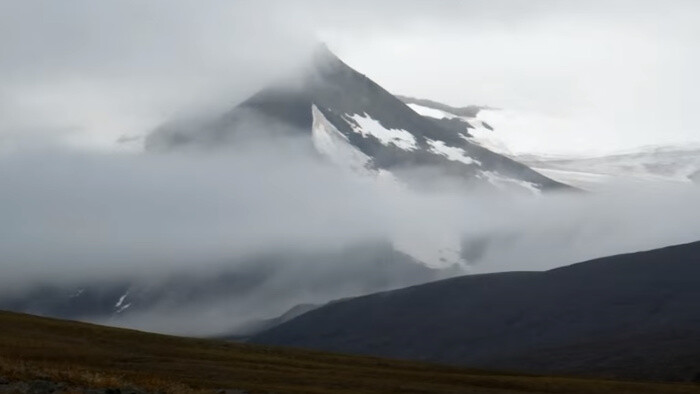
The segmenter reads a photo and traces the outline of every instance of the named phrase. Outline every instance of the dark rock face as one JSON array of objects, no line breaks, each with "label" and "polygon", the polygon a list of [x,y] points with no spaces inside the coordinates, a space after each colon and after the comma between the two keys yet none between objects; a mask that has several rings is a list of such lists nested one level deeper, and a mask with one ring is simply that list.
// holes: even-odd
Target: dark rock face
[{"label": "dark rock face", "polygon": [[[265,134],[280,135],[311,135],[313,119],[311,106],[316,106],[326,119],[357,149],[372,159],[371,167],[397,171],[409,167],[438,167],[447,175],[456,177],[468,183],[489,184],[483,172],[492,172],[514,180],[527,182],[541,189],[557,189],[565,186],[541,175],[524,165],[467,141],[462,137],[469,124],[456,120],[444,122],[431,120],[419,115],[401,101],[365,76],[346,65],[325,47],[319,47],[306,69],[286,81],[262,90],[222,116],[196,124],[167,124],[155,131],[147,138],[146,147],[151,150],[171,150],[190,146],[211,147],[235,144],[237,139]],[[370,118],[388,130],[402,130],[408,133],[415,142],[415,148],[403,149],[395,144],[380,141],[376,136],[358,132],[354,115]],[[471,164],[449,159],[431,150],[431,141],[442,143],[446,146],[462,150],[464,154],[475,161]]]},{"label": "dark rock face", "polygon": [[465,120],[460,118],[444,118],[440,119],[425,117],[427,119],[442,128],[450,131],[458,135],[462,135],[466,137],[470,136],[468,129],[473,128],[471,124]]},{"label": "dark rock face", "polygon": [[481,109],[487,109],[484,107],[473,105],[465,107],[455,107],[431,100],[397,95],[396,97],[406,104],[415,104],[444,111],[459,116],[469,117],[471,118],[476,117]]},{"label": "dark rock face", "polygon": [[487,368],[553,373],[576,373],[615,377],[688,381],[697,373],[697,362],[700,358],[700,276],[700,242],[646,252],[604,258],[544,272],[517,272],[461,277],[332,303],[309,312],[253,337],[253,342],[345,352],[445,362]]}]

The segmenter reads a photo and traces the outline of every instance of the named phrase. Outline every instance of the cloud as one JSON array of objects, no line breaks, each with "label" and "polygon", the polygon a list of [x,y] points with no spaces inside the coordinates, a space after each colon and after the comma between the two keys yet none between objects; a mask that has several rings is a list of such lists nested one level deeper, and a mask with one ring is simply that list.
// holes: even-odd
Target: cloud
[{"label": "cloud", "polygon": [[[689,141],[700,141],[700,125],[691,109],[700,104],[700,97],[692,87],[699,82],[695,71],[700,64],[698,45],[699,29],[692,16],[698,13],[700,5],[695,2],[623,1],[563,2],[539,1],[496,1],[492,2],[461,2],[461,7],[448,2],[421,16],[411,14],[400,23],[363,23],[364,18],[356,18],[360,26],[327,26],[327,34],[340,56],[393,92],[443,101],[453,105],[484,104],[507,109],[525,111],[538,118],[552,119],[539,127],[547,137],[538,140],[539,150],[551,153],[589,153],[607,152],[647,145],[683,144]],[[408,5],[405,10],[396,12],[402,17],[417,9]],[[566,145],[558,142],[567,140],[576,142]]]},{"label": "cloud", "polygon": [[0,64],[0,115],[0,145],[25,143],[28,133],[44,139],[48,128],[55,137],[74,145],[113,148],[115,139],[125,134],[143,134],[172,117],[202,111],[223,110],[255,91],[263,84],[294,66],[315,43],[305,30],[285,24],[276,25],[265,15],[268,11],[249,2],[210,1],[205,3],[186,1],[126,1],[97,3],[81,0],[60,4],[51,1],[32,0],[3,2],[0,6],[0,44],[3,54]]},{"label": "cloud", "polygon": [[[394,92],[442,100],[455,105],[482,104],[528,111],[541,118],[553,118],[547,133],[553,137],[541,140],[542,150],[607,151],[652,144],[677,144],[700,139],[694,109],[700,102],[693,87],[697,82],[699,28],[693,18],[700,6],[694,1],[616,1],[568,2],[499,0],[486,2],[445,1],[439,4],[429,1],[251,1],[118,1],[96,3],[85,0],[58,3],[44,0],[4,1],[0,6],[0,45],[4,50],[0,65],[0,145],[13,144],[30,133],[44,140],[46,126],[70,144],[114,148],[114,141],[123,135],[143,134],[177,114],[226,109],[302,59],[315,39],[325,40],[347,62]],[[573,148],[551,143],[569,138],[578,141]]]},{"label": "cloud", "polygon": [[[388,242],[419,257],[442,245],[445,237],[463,238],[470,266],[465,270],[451,270],[443,275],[519,270],[542,270],[600,256],[647,249],[700,239],[700,213],[694,208],[700,196],[700,189],[685,184],[660,190],[619,187],[595,194],[516,196],[475,191],[465,196],[456,186],[427,192],[392,186],[339,170],[314,154],[305,139],[249,141],[230,150],[171,154],[92,153],[58,148],[0,154],[0,216],[4,219],[0,231],[0,287],[6,293],[21,294],[43,283],[76,288],[88,284],[103,287],[123,283],[145,283],[153,290],[180,276],[190,279],[249,272],[251,263],[262,258],[279,262],[271,275],[242,298],[227,293],[221,298],[159,303],[109,323],[167,332],[209,334],[220,332],[254,318],[271,317],[301,302],[319,302],[428,280],[428,274],[405,272],[405,264],[382,268],[376,264],[390,258],[386,249],[370,255],[347,254],[344,250]],[[183,292],[195,283],[185,282],[174,287]]]},{"label": "cloud", "polygon": [[[372,205],[371,188],[361,183],[348,182],[312,155],[268,147],[251,146],[230,154],[143,155],[86,153],[77,151],[47,150],[3,155],[0,181],[6,191],[0,199],[3,221],[2,249],[7,266],[3,281],[10,283],[25,276],[27,270],[50,279],[63,274],[71,279],[75,271],[96,269],[100,273],[130,272],[148,261],[149,267],[176,268],[181,264],[203,263],[267,250],[273,245],[334,247],[341,243],[378,235],[385,230],[380,225],[365,229],[353,215],[361,211],[381,222],[382,212]],[[344,200],[355,207],[353,214],[338,208]],[[282,143],[293,146],[298,142],[291,140]],[[328,233],[330,225],[337,229]]]},{"label": "cloud", "polygon": [[[332,254],[351,246],[379,240],[399,240],[427,253],[446,238],[463,236],[473,272],[544,269],[595,257],[700,239],[697,188],[684,185],[661,191],[638,190],[621,186],[606,193],[530,198],[473,193],[466,196],[449,187],[429,193],[391,187],[342,173],[308,153],[305,140],[252,143],[226,152],[161,155],[115,152],[116,139],[130,140],[175,117],[224,111],[304,59],[315,39],[323,39],[347,62],[392,91],[443,100],[455,105],[486,104],[529,111],[538,119],[554,118],[548,132],[587,151],[697,139],[697,72],[697,2],[619,1],[607,2],[495,1],[484,2],[384,1],[121,1],[117,2],[20,0],[0,2],[0,187],[0,288],[18,292],[45,281],[69,285],[122,281],[139,277],[158,282],[178,272],[215,274],[263,253],[288,251]],[[216,315],[263,317],[283,311],[290,303],[333,298],[367,290],[359,280],[341,291],[325,290],[307,298],[291,290],[308,265],[301,264],[276,278],[268,297],[255,304],[216,302],[186,307],[175,314],[172,307],[154,306],[154,313],[134,316],[125,325],[195,332],[189,322]],[[344,260],[329,260],[327,283],[342,276]],[[210,332],[239,321],[222,318],[203,329]],[[553,139],[540,137],[543,148]]]}]

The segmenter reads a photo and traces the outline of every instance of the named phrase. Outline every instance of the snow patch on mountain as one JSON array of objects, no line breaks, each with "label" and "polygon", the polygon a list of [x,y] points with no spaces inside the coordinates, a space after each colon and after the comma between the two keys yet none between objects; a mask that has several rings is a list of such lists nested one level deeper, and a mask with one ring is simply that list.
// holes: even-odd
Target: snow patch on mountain
[{"label": "snow patch on mountain", "polygon": [[392,172],[384,169],[373,169],[372,163],[372,159],[350,143],[347,137],[338,130],[324,115],[316,105],[312,105],[312,142],[316,150],[328,160],[339,168],[347,170],[354,174],[360,175],[374,180],[383,185],[400,189],[405,187]]},{"label": "snow patch on mountain", "polygon": [[365,173],[369,172],[368,167],[372,159],[363,153],[349,142],[346,136],[339,132],[336,127],[331,124],[316,105],[312,105],[312,142],[317,151],[333,163],[342,168],[350,169],[354,172]]},{"label": "snow patch on mountain", "polygon": [[479,177],[486,180],[493,185],[502,190],[515,191],[528,191],[534,194],[541,194],[541,190],[537,186],[532,183],[508,177],[505,177],[495,172],[489,171],[482,171]]},{"label": "snow patch on mountain", "polygon": [[409,102],[408,106],[420,115],[437,119],[462,119],[465,123],[465,131],[469,134],[460,134],[460,137],[471,143],[474,143],[495,152],[507,155],[511,154],[511,149],[500,133],[500,126],[499,133],[495,133],[491,125],[486,119],[502,119],[502,114],[492,114],[503,110],[485,109],[480,109],[475,117],[460,116],[446,111]]},{"label": "snow patch on mountain", "polygon": [[[499,126],[496,131],[486,122],[483,119],[476,118],[467,120],[473,128],[469,129],[469,137],[461,136],[466,140],[481,146],[492,151],[508,156],[513,157],[512,148],[507,141],[504,140],[501,133],[503,127]],[[482,116],[489,117],[489,112],[498,111],[496,110],[482,110],[478,116]]]},{"label": "snow patch on mountain", "polygon": [[468,141],[500,154],[509,155],[514,155],[526,153],[551,153],[554,146],[571,146],[570,138],[566,138],[556,131],[568,127],[565,120],[551,116],[525,111],[506,109],[497,109],[485,107],[479,109],[474,116],[457,115],[446,110],[413,103],[408,103],[409,107],[422,116],[438,119],[460,119],[466,122],[470,127],[468,131],[469,136],[462,136]]},{"label": "snow patch on mountain", "polygon": [[382,126],[380,122],[372,118],[366,114],[356,114],[349,116],[346,115],[345,118],[354,131],[365,137],[370,135],[378,139],[383,145],[388,146],[392,144],[401,149],[411,151],[418,149],[415,137],[408,131],[401,129],[388,129]]},{"label": "snow patch on mountain", "polygon": [[119,308],[123,305],[125,300],[129,293],[128,290],[126,293],[121,296],[118,300],[115,305],[115,308]]},{"label": "snow patch on mountain", "polygon": [[408,103],[407,106],[408,106],[417,113],[423,116],[439,119],[448,118],[446,119],[458,118],[459,116],[450,113],[442,110],[436,109],[413,103]]},{"label": "snow patch on mountain", "polygon": [[465,164],[471,165],[475,164],[476,165],[481,166],[480,162],[466,155],[466,153],[463,149],[455,147],[448,146],[442,141],[427,139],[427,141],[430,147],[430,151],[436,154],[446,157],[448,160],[461,162]]}]

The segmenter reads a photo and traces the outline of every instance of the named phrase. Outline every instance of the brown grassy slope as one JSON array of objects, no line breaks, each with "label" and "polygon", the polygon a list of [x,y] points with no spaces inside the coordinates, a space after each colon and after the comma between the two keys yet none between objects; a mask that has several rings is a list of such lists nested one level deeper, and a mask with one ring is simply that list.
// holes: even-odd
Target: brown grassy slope
[{"label": "brown grassy slope", "polygon": [[228,388],[243,389],[259,392],[306,393],[596,393],[700,393],[700,386],[680,384],[672,385],[516,375],[478,371],[431,364],[232,343],[220,341],[174,337],[6,312],[0,312],[0,375],[12,379],[44,378],[93,387],[134,386],[176,392],[201,389]]}]

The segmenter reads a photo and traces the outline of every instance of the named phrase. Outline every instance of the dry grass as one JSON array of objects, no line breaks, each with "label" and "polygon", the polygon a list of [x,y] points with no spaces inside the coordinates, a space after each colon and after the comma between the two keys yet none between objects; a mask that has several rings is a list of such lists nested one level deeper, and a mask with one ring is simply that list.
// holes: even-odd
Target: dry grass
[{"label": "dry grass", "polygon": [[174,393],[211,391],[219,388],[244,389],[253,392],[297,393],[600,393],[632,394],[657,393],[671,394],[700,393],[700,386],[688,384],[663,384],[624,382],[544,376],[534,376],[478,371],[431,364],[233,343],[220,341],[182,338],[4,312],[0,312],[0,375],[15,380],[42,378],[87,387],[139,387],[150,390]]},{"label": "dry grass", "polygon": [[182,393],[201,392],[201,390],[195,390],[185,385],[154,377],[137,377],[130,379],[123,374],[112,373],[108,370],[98,371],[85,367],[64,363],[53,363],[38,361],[30,361],[19,358],[14,359],[4,357],[0,359],[0,372],[3,377],[11,381],[26,381],[38,379],[65,383],[71,386],[93,388],[136,387],[152,391],[163,391],[173,393]]}]

